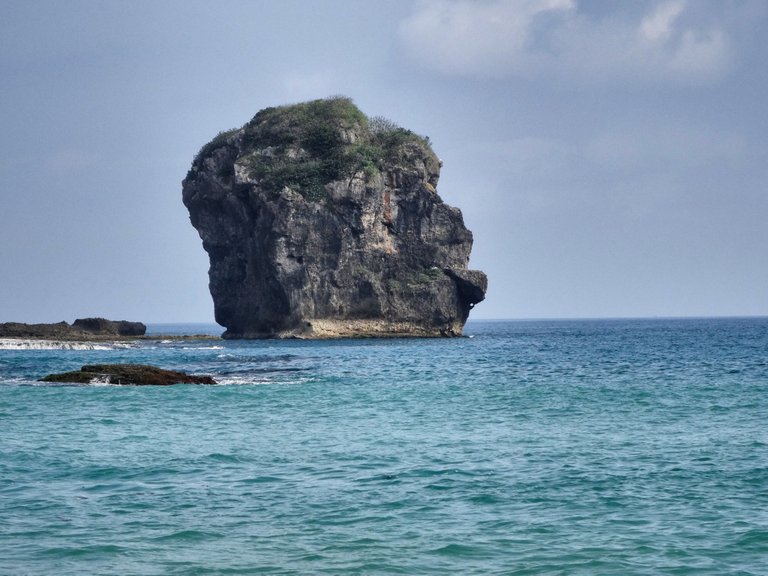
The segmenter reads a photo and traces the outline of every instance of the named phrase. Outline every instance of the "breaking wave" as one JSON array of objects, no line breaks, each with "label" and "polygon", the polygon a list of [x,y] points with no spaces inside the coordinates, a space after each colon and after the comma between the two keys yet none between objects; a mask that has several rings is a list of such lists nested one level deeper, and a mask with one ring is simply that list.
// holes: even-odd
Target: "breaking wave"
[{"label": "breaking wave", "polygon": [[98,342],[66,341],[48,340],[26,339],[0,339],[0,350],[109,350],[135,348],[136,344],[129,342]]},{"label": "breaking wave", "polygon": [[309,377],[302,377],[289,379],[279,378],[249,374],[250,375],[236,375],[214,376],[216,380],[217,385],[230,386],[243,386],[266,385],[294,385],[310,383],[313,379]]}]

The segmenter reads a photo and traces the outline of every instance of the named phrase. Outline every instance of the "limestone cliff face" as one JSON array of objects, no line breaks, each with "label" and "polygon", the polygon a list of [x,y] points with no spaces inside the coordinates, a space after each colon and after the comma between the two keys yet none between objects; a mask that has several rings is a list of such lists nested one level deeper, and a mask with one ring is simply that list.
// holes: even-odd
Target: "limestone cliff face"
[{"label": "limestone cliff face", "polygon": [[225,338],[393,336],[459,336],[471,308],[484,298],[487,282],[483,272],[467,270],[473,235],[465,228],[460,210],[443,203],[436,190],[441,164],[425,139],[381,119],[367,119],[348,98],[333,98],[261,111],[242,128],[221,134],[201,149],[183,183],[183,199],[210,259],[209,278],[217,322],[226,327]]}]

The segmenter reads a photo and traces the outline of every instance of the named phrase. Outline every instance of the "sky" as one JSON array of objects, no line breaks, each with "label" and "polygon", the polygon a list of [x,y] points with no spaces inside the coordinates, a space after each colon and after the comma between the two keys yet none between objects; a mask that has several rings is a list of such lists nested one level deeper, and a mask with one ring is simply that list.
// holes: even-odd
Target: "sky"
[{"label": "sky", "polygon": [[208,260],[181,200],[181,183],[197,151],[218,132],[243,125],[262,108],[336,95],[348,95],[368,116],[383,116],[427,137],[444,163],[438,190],[444,201],[460,208],[475,240],[470,265],[489,274],[488,298],[471,312],[478,319],[768,315],[768,41],[768,2],[753,0],[394,0],[382,3],[353,0],[67,0],[0,0],[0,321],[54,322],[88,316],[156,322],[213,322],[213,307],[207,284]]}]

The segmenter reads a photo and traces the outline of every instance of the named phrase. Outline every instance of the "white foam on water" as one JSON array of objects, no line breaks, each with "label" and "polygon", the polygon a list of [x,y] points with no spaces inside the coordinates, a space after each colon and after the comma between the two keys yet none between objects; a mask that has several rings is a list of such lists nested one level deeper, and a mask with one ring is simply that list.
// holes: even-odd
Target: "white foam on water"
[{"label": "white foam on water", "polygon": [[132,348],[136,347],[135,344],[127,342],[113,342],[107,343],[85,342],[27,339],[0,339],[0,350],[108,350]]},{"label": "white foam on water", "polygon": [[196,347],[192,346],[181,348],[184,350],[221,350],[225,348],[222,346],[212,345],[214,346],[200,346]]},{"label": "white foam on water", "polygon": [[247,375],[237,376],[228,376],[222,377],[214,375],[217,385],[230,386],[243,386],[266,385],[294,385],[303,384],[311,381],[311,378],[299,378],[288,380],[278,380],[262,376]]}]

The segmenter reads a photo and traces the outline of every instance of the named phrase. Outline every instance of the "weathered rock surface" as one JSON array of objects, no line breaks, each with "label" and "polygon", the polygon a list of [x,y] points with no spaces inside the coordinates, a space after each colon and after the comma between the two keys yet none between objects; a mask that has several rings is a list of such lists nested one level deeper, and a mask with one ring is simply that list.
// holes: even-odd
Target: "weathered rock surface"
[{"label": "weathered rock surface", "polygon": [[146,331],[146,326],[142,322],[114,321],[99,318],[78,319],[71,325],[66,322],[43,324],[30,324],[14,322],[0,323],[0,337],[9,338],[32,338],[43,339],[76,340],[87,339],[95,337],[120,337],[143,336]]},{"label": "weathered rock surface", "polygon": [[483,272],[467,270],[473,240],[459,210],[444,203],[436,191],[441,163],[425,139],[382,119],[368,119],[347,98],[333,98],[261,111],[244,127],[221,134],[201,149],[183,183],[183,199],[210,259],[209,277],[216,321],[227,328],[224,338],[396,336],[459,336],[472,307],[484,298],[488,280]]},{"label": "weathered rock surface", "polygon": [[181,372],[162,369],[153,366],[133,364],[108,364],[104,365],[85,365],[79,370],[70,372],[48,375],[40,380],[44,382],[73,383],[96,383],[130,385],[161,385],[184,384],[216,384],[215,380],[209,376],[195,376]]},{"label": "weathered rock surface", "polygon": [[84,319],[78,319],[73,323],[73,327],[82,331],[95,334],[104,335],[135,336],[143,336],[146,332],[146,325],[140,322],[132,322],[123,320],[119,321],[113,321],[102,318],[86,318]]}]

